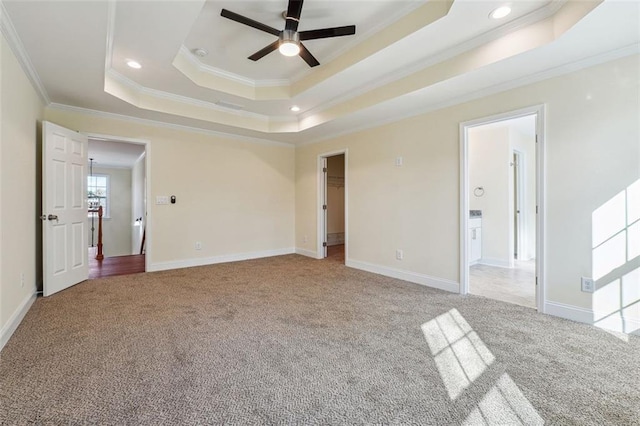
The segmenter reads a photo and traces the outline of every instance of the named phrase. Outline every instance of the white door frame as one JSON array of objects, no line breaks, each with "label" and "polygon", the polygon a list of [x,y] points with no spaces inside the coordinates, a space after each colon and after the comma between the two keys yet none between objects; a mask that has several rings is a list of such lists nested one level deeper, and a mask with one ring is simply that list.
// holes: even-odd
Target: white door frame
[{"label": "white door frame", "polygon": [[345,265],[349,259],[348,252],[349,229],[348,212],[348,149],[345,149],[319,154],[317,158],[317,236],[316,259],[324,259],[324,249],[323,244],[326,233],[323,207],[325,196],[326,186],[324,181],[323,164],[323,160],[329,157],[344,154],[344,172],[345,176],[344,189],[344,193],[345,239]]},{"label": "white door frame", "polygon": [[536,115],[536,200],[538,213],[536,219],[536,303],[538,312],[545,313],[546,292],[545,257],[545,233],[546,211],[545,207],[546,173],[545,148],[545,105],[537,105],[513,111],[481,118],[460,123],[459,127],[460,149],[460,274],[460,293],[466,295],[469,291],[469,272],[468,257],[469,237],[467,232],[469,223],[469,186],[468,129],[473,127],[525,116]]},{"label": "white door frame", "polygon": [[[513,238],[517,240],[517,245],[515,241],[512,245],[516,250],[518,256],[516,260],[522,260],[523,253],[529,250],[525,250],[528,242],[527,233],[527,217],[526,192],[525,177],[528,170],[526,170],[526,153],[516,148],[512,148],[512,157],[517,157],[518,161],[514,163],[514,169],[513,167],[514,177],[513,181],[514,187],[512,192],[514,195],[514,202],[511,203],[513,211],[511,216],[516,220],[517,217],[517,224],[512,227]],[[516,208],[521,212],[516,216]]]},{"label": "white door frame", "polygon": [[[96,140],[105,140],[117,142],[137,144],[145,146],[145,192],[150,195],[150,191],[151,147],[150,141],[145,139],[131,138],[93,133],[84,133],[89,139]],[[151,240],[154,234],[151,232],[152,222],[151,218],[152,214],[148,197],[147,198],[145,207],[146,213],[145,224],[146,228],[145,239],[145,271],[150,271],[151,263]]]}]

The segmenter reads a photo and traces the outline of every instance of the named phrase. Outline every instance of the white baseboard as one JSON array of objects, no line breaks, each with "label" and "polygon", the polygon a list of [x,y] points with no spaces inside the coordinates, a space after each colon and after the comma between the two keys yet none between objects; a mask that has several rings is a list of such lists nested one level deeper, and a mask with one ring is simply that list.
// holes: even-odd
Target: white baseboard
[{"label": "white baseboard", "polygon": [[513,262],[508,260],[501,259],[485,258],[481,258],[477,263],[484,265],[497,267],[508,268],[513,268]]},{"label": "white baseboard", "polygon": [[296,254],[299,254],[304,256],[309,257],[316,259],[318,259],[317,253],[314,251],[309,250],[300,248],[296,248],[295,251]]},{"label": "white baseboard", "polygon": [[361,261],[353,260],[346,260],[346,266],[402,280],[456,293],[459,293],[459,283],[449,280],[434,277],[423,274],[377,265]]},{"label": "white baseboard", "polygon": [[152,263],[147,271],[149,272],[185,268],[190,267],[210,265],[214,264],[232,262],[283,255],[289,254],[293,254],[297,251],[293,248],[284,248],[282,249],[278,249],[255,252],[242,253],[216,256],[207,258],[200,258],[163,262]]},{"label": "white baseboard", "polygon": [[617,313],[610,315],[607,313],[602,314],[596,313],[592,310],[556,302],[545,302],[545,313],[551,315],[591,325],[604,329],[622,333],[640,335],[640,319],[623,317]]},{"label": "white baseboard", "polygon": [[565,304],[547,301],[545,304],[545,308],[544,312],[547,314],[587,324],[593,324],[594,315],[592,310]]},{"label": "white baseboard", "polygon": [[621,316],[619,312],[609,315],[606,313],[602,313],[594,312],[594,325],[601,328],[621,333],[640,335],[640,319]]},{"label": "white baseboard", "polygon": [[16,310],[5,325],[0,330],[0,351],[2,350],[22,321],[37,297],[36,293],[33,293],[26,298]]}]

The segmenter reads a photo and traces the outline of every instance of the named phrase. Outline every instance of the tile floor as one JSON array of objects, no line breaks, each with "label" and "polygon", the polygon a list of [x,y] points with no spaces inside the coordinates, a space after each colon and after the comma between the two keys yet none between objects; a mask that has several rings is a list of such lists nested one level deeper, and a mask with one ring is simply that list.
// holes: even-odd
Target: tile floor
[{"label": "tile floor", "polygon": [[536,308],[535,291],[535,260],[529,261],[516,261],[514,268],[504,268],[477,264],[470,267],[469,284],[469,293],[520,305],[529,307]]}]

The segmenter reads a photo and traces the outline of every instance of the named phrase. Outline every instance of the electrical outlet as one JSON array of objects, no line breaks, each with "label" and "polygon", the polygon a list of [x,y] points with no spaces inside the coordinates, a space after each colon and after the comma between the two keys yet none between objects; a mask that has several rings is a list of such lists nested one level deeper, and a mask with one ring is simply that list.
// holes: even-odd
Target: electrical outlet
[{"label": "electrical outlet", "polygon": [[195,242],[195,250],[201,250],[202,248],[202,243],[200,242]]},{"label": "electrical outlet", "polygon": [[583,277],[581,279],[581,288],[583,292],[592,293],[596,292],[595,291],[595,282],[593,278]]},{"label": "electrical outlet", "polygon": [[24,283],[25,279],[24,273],[21,273],[20,276],[20,281],[21,287],[24,287]]},{"label": "electrical outlet", "polygon": [[396,157],[395,165],[398,167],[401,167],[403,164],[403,157],[401,156],[397,156],[399,157]]},{"label": "electrical outlet", "polygon": [[396,259],[399,260],[403,260],[403,250],[397,249],[396,252]]},{"label": "electrical outlet", "polygon": [[307,235],[304,235],[303,238],[303,243],[305,243],[309,240],[308,239]]}]

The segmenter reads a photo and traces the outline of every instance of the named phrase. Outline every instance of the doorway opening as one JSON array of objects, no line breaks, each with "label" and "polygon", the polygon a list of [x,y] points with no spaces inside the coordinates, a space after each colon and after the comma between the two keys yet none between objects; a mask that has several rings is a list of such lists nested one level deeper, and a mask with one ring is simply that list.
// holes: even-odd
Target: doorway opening
[{"label": "doorway opening", "polygon": [[[101,136],[89,135],[88,152],[89,160],[87,182],[87,196],[89,205],[88,226],[89,279],[110,276],[146,272],[147,202],[146,198],[147,164],[147,147],[144,142]],[[102,207],[103,215],[101,223],[96,212],[98,207]]]},{"label": "doorway opening", "polygon": [[461,124],[461,293],[479,295],[544,311],[543,226],[544,157],[543,152],[543,107],[531,108]]},{"label": "doorway opening", "polygon": [[347,150],[343,151],[325,154],[319,157],[319,165],[320,187],[318,237],[318,258],[322,258],[339,263],[345,264],[347,256],[347,172]]}]

